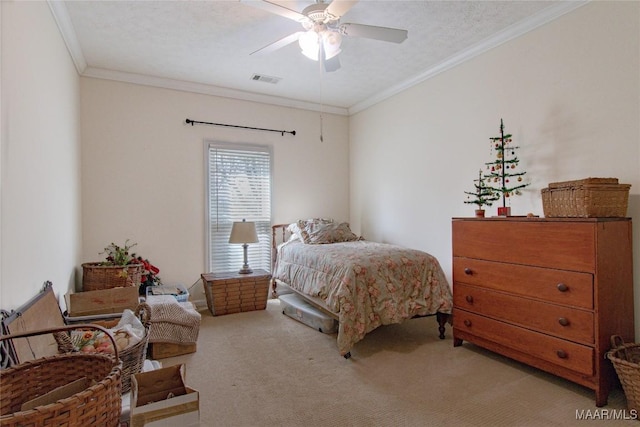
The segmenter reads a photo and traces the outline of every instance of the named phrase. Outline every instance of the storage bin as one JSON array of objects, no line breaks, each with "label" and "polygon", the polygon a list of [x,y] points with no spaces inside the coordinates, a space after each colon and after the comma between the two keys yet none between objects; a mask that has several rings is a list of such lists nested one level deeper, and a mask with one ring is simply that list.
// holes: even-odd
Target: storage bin
[{"label": "storage bin", "polygon": [[146,296],[171,295],[175,297],[178,302],[184,302],[188,301],[189,297],[189,293],[184,285],[179,284],[177,285],[170,285],[150,286],[146,288]]},{"label": "storage bin", "polygon": [[292,318],[323,333],[332,334],[337,332],[338,326],[337,320],[313,306],[297,295],[292,293],[279,296],[283,313]]}]

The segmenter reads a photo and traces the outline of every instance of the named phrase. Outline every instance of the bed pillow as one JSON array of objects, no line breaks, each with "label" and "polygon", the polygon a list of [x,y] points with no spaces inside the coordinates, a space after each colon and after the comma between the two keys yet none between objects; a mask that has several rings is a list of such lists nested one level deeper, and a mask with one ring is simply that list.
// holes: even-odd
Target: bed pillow
[{"label": "bed pillow", "polygon": [[333,223],[321,224],[314,227],[306,227],[304,232],[302,233],[304,242],[310,244],[323,244],[345,242],[360,240],[360,238],[350,230],[349,224],[345,222],[339,223]]},{"label": "bed pillow", "polygon": [[314,218],[310,219],[304,220],[299,220],[293,223],[288,226],[288,231],[290,232],[292,237],[288,240],[302,240],[304,243],[308,238],[308,232],[314,230],[318,227],[325,224],[329,224],[334,222],[334,220],[329,218]]}]

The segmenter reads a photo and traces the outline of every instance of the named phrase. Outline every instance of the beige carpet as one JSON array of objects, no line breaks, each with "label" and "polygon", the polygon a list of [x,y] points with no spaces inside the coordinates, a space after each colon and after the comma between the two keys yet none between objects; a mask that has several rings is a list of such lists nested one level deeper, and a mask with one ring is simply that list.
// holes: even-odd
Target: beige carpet
[{"label": "beige carpet", "polygon": [[[277,300],[270,300],[266,310],[214,317],[208,311],[203,313],[197,353],[161,360],[164,366],[186,363],[187,384],[200,391],[201,426],[497,426],[533,426],[640,425],[637,421],[614,419],[623,415],[629,417],[623,392],[617,389],[609,396],[608,415],[595,407],[592,391],[465,343],[462,347],[452,347],[451,329],[447,326],[447,340],[438,339],[435,317],[410,320],[403,324],[381,327],[371,333],[352,350],[353,357],[347,361],[338,354],[334,336],[321,333],[283,315]],[[578,414],[590,417],[590,421],[579,419]]]}]

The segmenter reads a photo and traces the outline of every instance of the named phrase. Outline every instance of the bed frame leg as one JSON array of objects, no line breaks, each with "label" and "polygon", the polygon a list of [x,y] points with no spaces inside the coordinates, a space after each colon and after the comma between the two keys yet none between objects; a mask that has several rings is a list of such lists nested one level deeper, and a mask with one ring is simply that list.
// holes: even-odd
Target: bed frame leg
[{"label": "bed frame leg", "polygon": [[439,311],[436,315],[437,321],[439,325],[438,329],[439,331],[439,338],[441,339],[445,339],[445,326],[446,324],[449,320],[450,315],[445,313],[441,313]]}]

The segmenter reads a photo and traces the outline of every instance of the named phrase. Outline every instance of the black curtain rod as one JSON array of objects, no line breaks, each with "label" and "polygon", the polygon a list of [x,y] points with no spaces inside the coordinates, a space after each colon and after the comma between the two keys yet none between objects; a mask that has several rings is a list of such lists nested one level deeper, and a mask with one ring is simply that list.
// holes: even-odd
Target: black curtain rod
[{"label": "black curtain rod", "polygon": [[195,124],[203,124],[219,126],[239,128],[245,129],[265,131],[282,133],[281,134],[283,137],[285,133],[291,134],[295,136],[296,132],[295,130],[291,131],[280,130],[261,128],[243,126],[226,124],[207,122],[199,121],[195,121],[187,118],[186,121],[187,124],[191,124],[192,126]]}]

